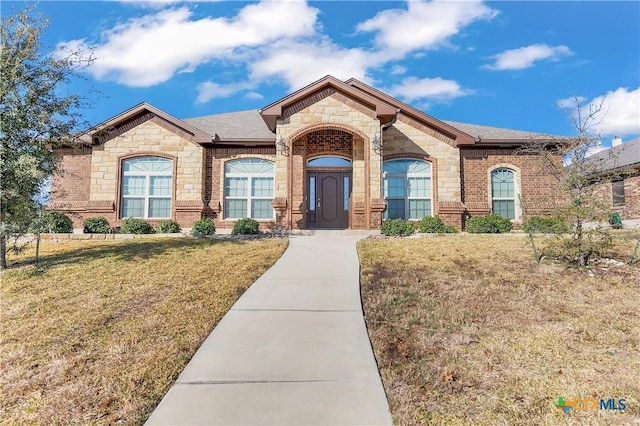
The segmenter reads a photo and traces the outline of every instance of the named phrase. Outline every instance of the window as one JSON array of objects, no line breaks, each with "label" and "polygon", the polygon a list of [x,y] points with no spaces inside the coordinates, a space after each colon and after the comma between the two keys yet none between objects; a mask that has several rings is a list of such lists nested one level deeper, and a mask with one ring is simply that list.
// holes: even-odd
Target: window
[{"label": "window", "polygon": [[625,205],[624,180],[617,180],[611,182],[612,190],[612,206],[616,207],[620,207]]},{"label": "window", "polygon": [[351,161],[340,157],[324,156],[326,157],[321,157],[310,160],[307,163],[309,167],[352,167]]},{"label": "window", "polygon": [[122,164],[121,213],[122,218],[132,217],[137,218],[171,218],[171,202],[172,186],[173,164],[172,160],[158,157],[137,157],[130,159],[124,160]]},{"label": "window", "polygon": [[385,218],[395,218],[418,219],[432,215],[432,203],[431,162],[408,159],[386,161],[383,166],[384,178],[384,196],[387,202],[387,209],[385,213]]},{"label": "window", "polygon": [[501,168],[491,171],[491,178],[492,213],[493,213],[509,219],[515,219],[515,199],[516,195],[515,186],[515,174],[511,169]]},{"label": "window", "polygon": [[228,219],[252,218],[257,219],[273,219],[274,215],[272,204],[274,189],[274,166],[272,162],[260,159],[241,159],[227,162],[225,166],[225,182],[224,193],[225,197],[224,210],[224,217]]}]

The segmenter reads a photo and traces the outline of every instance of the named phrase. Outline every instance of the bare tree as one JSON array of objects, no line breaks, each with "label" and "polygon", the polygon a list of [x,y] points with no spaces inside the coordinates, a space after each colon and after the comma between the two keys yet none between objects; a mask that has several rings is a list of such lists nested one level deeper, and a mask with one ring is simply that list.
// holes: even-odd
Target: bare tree
[{"label": "bare tree", "polygon": [[607,172],[612,161],[604,162],[597,157],[592,156],[594,150],[600,146],[600,137],[598,130],[604,116],[603,105],[604,100],[597,104],[585,105],[580,97],[573,97],[574,108],[570,116],[570,120],[576,132],[575,136],[564,138],[550,138],[544,142],[529,143],[520,150],[524,153],[534,154],[540,157],[543,163],[542,171],[555,178],[563,196],[554,200],[554,215],[566,225],[561,233],[545,250],[545,254],[570,263],[586,266],[594,255],[598,255],[613,243],[609,227],[602,225],[608,221],[609,204],[598,194],[598,185],[611,180],[613,175]]}]

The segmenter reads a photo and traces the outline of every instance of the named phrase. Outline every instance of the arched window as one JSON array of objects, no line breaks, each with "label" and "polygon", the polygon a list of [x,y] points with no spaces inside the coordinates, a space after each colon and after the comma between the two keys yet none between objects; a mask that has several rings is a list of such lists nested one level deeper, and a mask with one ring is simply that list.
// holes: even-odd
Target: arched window
[{"label": "arched window", "polygon": [[492,213],[502,216],[509,219],[516,219],[516,198],[516,192],[515,175],[514,171],[506,168],[501,168],[491,171],[491,177]]},{"label": "arched window", "polygon": [[132,217],[137,218],[171,218],[171,210],[173,162],[168,159],[148,156],[149,157],[138,157],[124,160],[122,164],[121,213],[122,218]]},{"label": "arched window", "polygon": [[385,162],[383,166],[384,196],[387,202],[387,209],[385,213],[385,218],[395,218],[418,219],[432,215],[432,166],[430,162],[411,159],[399,159]]},{"label": "arched window", "polygon": [[224,211],[224,218],[229,219],[251,218],[256,219],[273,219],[274,215],[272,204],[274,192],[274,163],[267,160],[248,158],[225,162],[225,166]]}]

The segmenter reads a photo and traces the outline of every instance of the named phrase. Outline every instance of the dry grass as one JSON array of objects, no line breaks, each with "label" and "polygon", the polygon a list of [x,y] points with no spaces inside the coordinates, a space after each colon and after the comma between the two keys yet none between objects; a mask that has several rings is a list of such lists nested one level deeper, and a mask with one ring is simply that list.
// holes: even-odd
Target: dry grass
[{"label": "dry grass", "polygon": [[[392,240],[367,240],[360,243],[363,301],[370,335],[396,424],[498,425],[623,424],[640,424],[640,271],[637,267],[601,263],[589,269],[569,269],[561,266],[534,262],[530,247],[522,236],[462,235],[418,239]],[[559,396],[569,399],[580,398],[626,398],[627,409],[624,413],[604,412],[579,412],[565,415],[552,406]],[[626,234],[618,234],[617,246],[612,252],[629,258],[636,242]]]},{"label": "dry grass", "polygon": [[44,244],[42,248],[44,267],[38,270],[20,263],[32,257],[33,253],[11,259],[15,266],[3,274],[0,305],[0,394],[1,401],[0,424],[140,424],[147,418],[208,334],[248,286],[279,258],[287,244],[285,240],[214,242],[186,239],[155,239],[108,242],[76,242]]}]

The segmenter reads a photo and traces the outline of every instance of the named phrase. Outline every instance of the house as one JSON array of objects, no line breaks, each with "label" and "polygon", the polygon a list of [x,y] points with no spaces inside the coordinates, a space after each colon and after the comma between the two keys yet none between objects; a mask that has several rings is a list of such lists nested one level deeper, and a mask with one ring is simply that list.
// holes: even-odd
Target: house
[{"label": "house", "polygon": [[60,149],[63,173],[54,177],[50,208],[69,212],[77,229],[87,217],[104,216],[115,227],[126,217],[142,217],[153,223],[170,217],[186,229],[203,216],[214,218],[218,229],[231,228],[238,218],[254,217],[267,229],[280,225],[285,229],[378,229],[385,218],[405,217],[416,221],[426,216],[439,216],[444,223],[462,229],[466,217],[494,212],[519,223],[523,216],[519,195],[532,215],[545,212],[557,184],[542,172],[540,159],[533,155],[518,154],[518,148],[543,136],[527,132],[439,120],[355,79],[341,81],[329,75],[259,110],[226,113],[181,120],[148,104],[140,104],[87,131],[83,146]]},{"label": "house", "polygon": [[607,203],[611,212],[618,212],[623,220],[640,219],[640,137],[634,139],[623,144],[621,138],[615,137],[612,143],[612,147],[601,151],[589,157],[589,161],[597,168],[600,182],[596,188],[596,194]]}]

